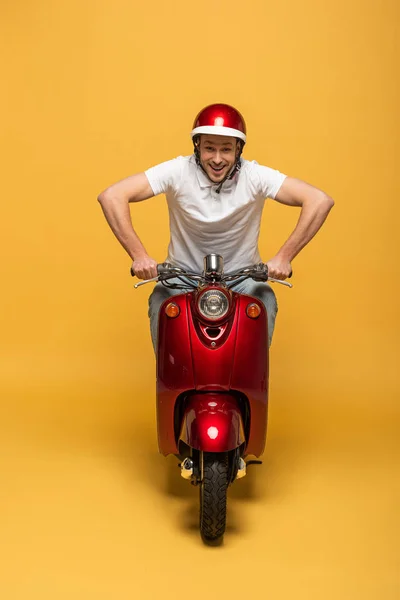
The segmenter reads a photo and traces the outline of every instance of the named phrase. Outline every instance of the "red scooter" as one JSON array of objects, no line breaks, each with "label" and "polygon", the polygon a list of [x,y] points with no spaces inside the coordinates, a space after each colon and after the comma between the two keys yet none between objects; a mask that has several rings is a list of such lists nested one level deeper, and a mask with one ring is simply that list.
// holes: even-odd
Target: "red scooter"
[{"label": "red scooter", "polygon": [[[159,315],[157,361],[157,421],[159,450],[164,455],[175,454],[181,462],[181,475],[200,488],[200,531],[205,543],[215,543],[222,540],[226,525],[227,490],[229,485],[246,474],[245,458],[249,455],[260,456],[264,451],[266,435],[268,398],[268,333],[265,307],[259,299],[234,292],[226,284],[248,278],[260,281],[275,281],[291,287],[290,283],[269,278],[267,266],[262,263],[224,275],[222,256],[211,254],[204,258],[204,270],[203,274],[189,273],[166,263],[158,266],[158,277],[135,284],[136,288],[150,281],[161,281],[166,287],[182,288],[182,294],[172,296],[162,304]],[[168,281],[178,278],[179,284]]]}]

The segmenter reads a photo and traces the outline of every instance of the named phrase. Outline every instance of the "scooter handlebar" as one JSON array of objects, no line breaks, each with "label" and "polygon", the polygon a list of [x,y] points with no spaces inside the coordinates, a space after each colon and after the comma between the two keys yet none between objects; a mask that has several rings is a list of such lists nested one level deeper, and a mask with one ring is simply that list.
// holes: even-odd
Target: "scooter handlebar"
[{"label": "scooter handlebar", "polygon": [[[252,267],[250,267],[251,271],[253,269],[260,272],[261,277],[266,276],[269,278],[269,272],[267,263],[260,263]],[[288,276],[288,279],[292,277],[293,272],[292,270]],[[274,281],[278,281],[275,278]]]},{"label": "scooter handlebar", "polygon": [[[157,273],[159,274],[167,272],[174,267],[168,263],[157,264]],[[135,276],[135,272],[132,266],[130,269],[131,276],[133,277]]]},{"label": "scooter handlebar", "polygon": [[[249,276],[256,280],[265,282],[269,280],[273,282],[280,283],[289,287],[293,286],[287,282],[273,278],[268,276],[268,268],[266,263],[260,263],[244,269],[237,272],[237,274],[231,274],[226,278],[229,280],[234,279],[235,275],[240,278],[240,273],[248,272],[250,271],[254,273]],[[139,283],[135,285],[135,288],[145,283],[158,280],[159,275],[164,274],[177,275],[181,274],[190,276],[190,274],[186,274],[184,270],[178,268],[169,263],[165,263],[157,264],[157,277]],[[132,266],[130,272],[132,277],[135,277],[135,272]],[[292,277],[292,271],[288,277]],[[197,278],[197,275],[191,274],[193,276]]]}]

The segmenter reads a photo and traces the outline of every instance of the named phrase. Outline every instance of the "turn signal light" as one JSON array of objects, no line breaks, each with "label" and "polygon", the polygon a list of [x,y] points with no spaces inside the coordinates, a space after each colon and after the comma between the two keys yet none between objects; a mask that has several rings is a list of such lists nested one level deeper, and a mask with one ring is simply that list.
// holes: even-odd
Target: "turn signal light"
[{"label": "turn signal light", "polygon": [[261,309],[259,305],[254,303],[252,303],[247,306],[246,312],[248,316],[249,317],[254,319],[256,318],[260,315],[261,311]]},{"label": "turn signal light", "polygon": [[174,318],[178,316],[180,312],[180,310],[178,306],[174,303],[170,303],[166,306],[165,310],[165,314],[166,313],[168,317]]}]

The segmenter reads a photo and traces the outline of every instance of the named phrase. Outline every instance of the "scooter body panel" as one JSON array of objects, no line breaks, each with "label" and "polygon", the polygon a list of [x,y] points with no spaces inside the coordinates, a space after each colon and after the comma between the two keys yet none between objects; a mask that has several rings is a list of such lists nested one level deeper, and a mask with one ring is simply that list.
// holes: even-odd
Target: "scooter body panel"
[{"label": "scooter body panel", "polygon": [[[157,367],[157,417],[159,449],[162,454],[177,454],[179,434],[195,443],[214,443],[207,434],[208,428],[217,426],[207,423],[206,412],[211,408],[204,399],[203,410],[194,410],[194,404],[199,402],[190,398],[194,392],[203,393],[205,398],[221,394],[221,402],[229,402],[230,410],[217,410],[222,424],[230,423],[233,433],[227,437],[219,436],[218,445],[224,438],[228,445],[241,439],[238,415],[241,411],[237,398],[238,394],[247,398],[250,413],[249,434],[245,442],[245,454],[261,455],[264,449],[266,436],[268,389],[268,342],[266,312],[262,303],[257,299],[241,294],[232,293],[232,307],[227,320],[221,327],[222,335],[211,339],[196,313],[196,293],[186,293],[167,299],[161,307],[159,319]],[[178,397],[185,398],[191,409],[184,408],[186,423],[177,430],[175,424],[175,407]],[[246,308],[250,302],[260,305],[261,312],[257,320],[247,317]],[[170,301],[180,306],[180,315],[175,318],[166,317],[165,308]],[[221,425],[221,429],[225,430],[225,425]],[[208,402],[216,402],[215,398]]]},{"label": "scooter body panel", "polygon": [[[188,321],[187,294],[181,294],[165,300],[160,309],[158,333],[157,370],[157,419],[158,443],[160,452],[165,455],[178,453],[174,420],[176,399],[184,392],[195,388]],[[172,301],[179,306],[180,312],[179,316],[175,318],[169,318],[165,313],[166,305]]]},{"label": "scooter body panel", "polygon": [[[237,333],[237,340],[232,371],[231,388],[239,391],[248,398],[250,409],[250,429],[246,447],[246,454],[260,456],[264,451],[266,439],[268,407],[269,363],[268,340],[267,317],[265,308],[260,300],[244,295],[239,295],[239,302]],[[245,312],[249,302],[257,303],[262,309],[258,319],[250,319]]]}]

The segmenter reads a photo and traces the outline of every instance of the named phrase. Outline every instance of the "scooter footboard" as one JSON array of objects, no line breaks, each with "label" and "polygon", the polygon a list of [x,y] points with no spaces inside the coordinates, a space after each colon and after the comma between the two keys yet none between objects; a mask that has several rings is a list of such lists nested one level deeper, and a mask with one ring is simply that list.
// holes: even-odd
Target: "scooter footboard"
[{"label": "scooter footboard", "polygon": [[219,393],[192,394],[186,401],[179,438],[189,446],[195,449],[206,452],[225,452],[235,449],[245,442],[245,436],[241,412],[236,398],[228,394]]}]

